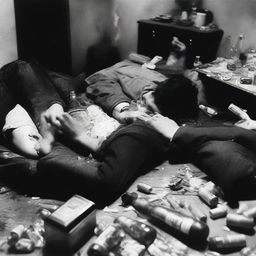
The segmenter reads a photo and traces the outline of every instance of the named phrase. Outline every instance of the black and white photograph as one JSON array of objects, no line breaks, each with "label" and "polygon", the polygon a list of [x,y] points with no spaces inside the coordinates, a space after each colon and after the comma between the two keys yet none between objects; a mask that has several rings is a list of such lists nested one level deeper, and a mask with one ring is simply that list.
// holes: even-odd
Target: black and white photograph
[{"label": "black and white photograph", "polygon": [[256,256],[256,0],[0,0],[0,255],[53,256]]}]

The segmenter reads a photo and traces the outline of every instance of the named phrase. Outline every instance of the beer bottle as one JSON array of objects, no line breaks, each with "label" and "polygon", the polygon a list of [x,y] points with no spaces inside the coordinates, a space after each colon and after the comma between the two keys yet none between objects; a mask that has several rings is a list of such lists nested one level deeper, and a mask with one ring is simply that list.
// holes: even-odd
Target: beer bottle
[{"label": "beer bottle", "polygon": [[154,242],[155,238],[156,238],[157,234],[156,230],[152,227],[142,222],[137,221],[124,216],[120,216],[116,218],[114,222],[120,225],[126,233],[130,235],[131,237],[147,247]]},{"label": "beer bottle", "polygon": [[201,221],[199,221],[191,217],[182,214],[176,211],[163,206],[157,206],[153,205],[145,199],[139,198],[138,197],[137,193],[128,193],[128,192],[122,195],[122,200],[124,204],[132,205],[135,209],[144,214],[182,233],[186,235],[193,240],[201,241],[205,241],[209,233],[209,228],[207,224]]}]

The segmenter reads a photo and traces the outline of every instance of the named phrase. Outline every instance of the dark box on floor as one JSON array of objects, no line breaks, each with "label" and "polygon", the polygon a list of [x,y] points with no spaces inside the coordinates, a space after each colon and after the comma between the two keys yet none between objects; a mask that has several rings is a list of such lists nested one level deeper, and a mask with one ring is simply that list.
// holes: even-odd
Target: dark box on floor
[{"label": "dark box on floor", "polygon": [[84,245],[87,240],[92,236],[94,229],[96,225],[96,208],[95,204],[91,201],[79,195],[75,195],[61,206],[48,217],[45,220],[45,230],[46,250],[62,251],[69,252],[74,252]]}]

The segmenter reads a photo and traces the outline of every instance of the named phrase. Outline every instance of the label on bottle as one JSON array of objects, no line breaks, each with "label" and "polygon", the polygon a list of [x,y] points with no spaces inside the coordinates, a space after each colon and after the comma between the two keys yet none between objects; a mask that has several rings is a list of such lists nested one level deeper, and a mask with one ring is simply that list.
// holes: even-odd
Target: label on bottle
[{"label": "label on bottle", "polygon": [[181,231],[186,234],[189,234],[190,229],[194,221],[191,219],[184,217],[184,218],[171,213],[168,213],[165,218],[165,223],[174,228]]},{"label": "label on bottle", "polygon": [[96,238],[95,243],[100,244],[98,245],[106,246],[106,242],[108,238],[113,237],[113,238],[117,236],[116,235],[119,231],[116,226],[112,225],[109,226]]}]

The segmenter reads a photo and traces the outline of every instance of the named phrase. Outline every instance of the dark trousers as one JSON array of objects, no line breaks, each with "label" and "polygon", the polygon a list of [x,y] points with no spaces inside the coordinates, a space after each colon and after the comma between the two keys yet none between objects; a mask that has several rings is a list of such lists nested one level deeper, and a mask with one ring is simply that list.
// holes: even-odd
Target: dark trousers
[{"label": "dark trousers", "polygon": [[178,130],[173,139],[170,149],[169,159],[173,162],[178,161],[182,162],[187,161],[192,162],[198,166],[203,171],[208,174],[210,178],[222,188],[229,199],[237,199],[240,197],[256,197],[256,132],[237,127],[224,127],[183,127]]}]

